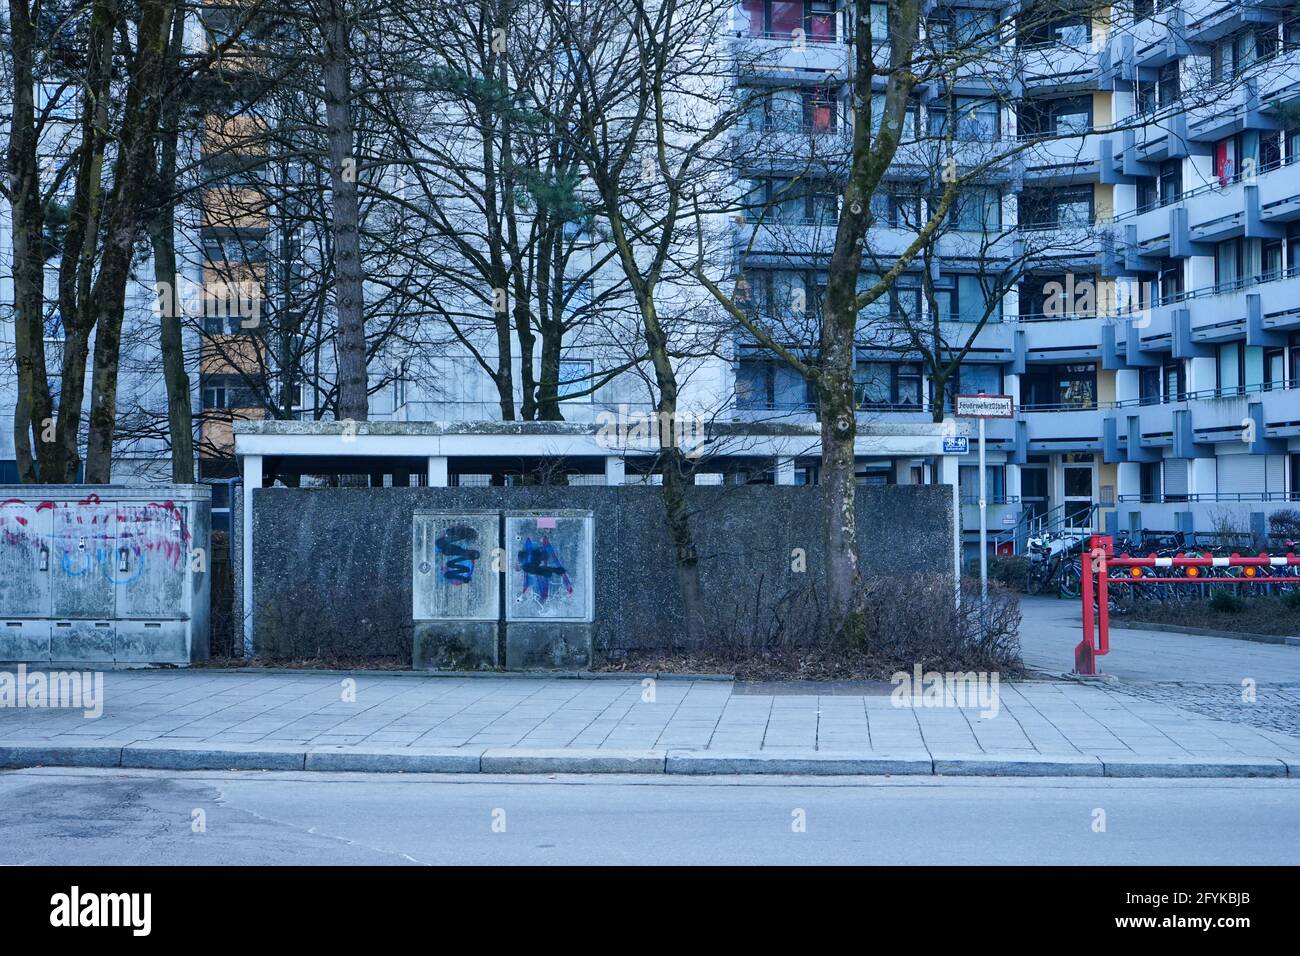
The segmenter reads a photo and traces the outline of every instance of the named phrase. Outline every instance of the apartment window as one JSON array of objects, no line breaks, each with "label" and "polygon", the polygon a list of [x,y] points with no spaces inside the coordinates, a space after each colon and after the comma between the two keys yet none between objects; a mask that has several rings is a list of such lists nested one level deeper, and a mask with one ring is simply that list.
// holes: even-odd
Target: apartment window
[{"label": "apartment window", "polygon": [[1245,244],[1242,239],[1233,239],[1217,243],[1215,253],[1215,282],[1217,291],[1230,291],[1240,286],[1245,276],[1244,250]]},{"label": "apartment window", "polygon": [[1300,223],[1294,222],[1288,225],[1286,243],[1286,268],[1288,272],[1294,274],[1300,267]]},{"label": "apartment window", "polygon": [[593,364],[591,360],[580,360],[562,359],[559,363],[558,373],[557,394],[560,399],[572,398],[590,402],[592,397],[589,390],[592,386]]},{"label": "apartment window", "polygon": [[1161,367],[1164,380],[1164,401],[1169,402],[1183,401],[1187,393],[1184,365],[1180,360]]},{"label": "apartment window", "polygon": [[[908,142],[915,141],[918,135],[919,127],[919,107],[916,101],[910,101],[905,108],[902,130],[900,134],[900,142]],[[872,109],[872,127],[873,135],[879,135],[885,110],[885,95],[881,93],[873,93],[871,105]]]},{"label": "apartment window", "polygon": [[870,26],[873,46],[887,43],[889,39],[888,8],[888,3],[878,3],[872,2],[870,6]]},{"label": "apartment window", "polygon": [[1263,357],[1264,373],[1264,389],[1270,391],[1286,388],[1286,349],[1278,347],[1265,349]]},{"label": "apartment window", "polygon": [[1160,494],[1160,462],[1142,462],[1140,466],[1140,494],[1142,502],[1158,502]]},{"label": "apartment window", "polygon": [[974,141],[991,142],[999,139],[999,115],[997,102],[981,97],[957,96],[950,99],[937,100],[928,106],[930,135],[962,141]]},{"label": "apartment window", "polygon": [[836,130],[837,110],[837,102],[832,92],[826,88],[803,93],[802,98],[804,125],[814,132],[830,132]]},{"label": "apartment window", "polygon": [[984,394],[991,395],[1002,394],[1003,382],[1001,365],[990,363],[962,363],[959,367],[958,376],[955,385],[960,394]]},{"label": "apartment window", "polygon": [[1096,408],[1096,386],[1097,376],[1095,364],[1073,364],[1031,365],[1021,379],[1022,403],[1027,406],[1063,406],[1073,408]]},{"label": "apartment window", "polygon": [[1020,132],[1029,135],[1071,135],[1084,133],[1092,128],[1093,117],[1091,96],[1073,96],[1025,101],[1021,107],[1020,120]]},{"label": "apartment window", "polygon": [[975,9],[943,6],[934,11],[928,21],[928,31],[935,49],[942,51],[957,49],[966,50],[988,49],[998,46],[998,15],[992,10]]},{"label": "apartment window", "polygon": [[[984,319],[985,311],[989,305],[989,297],[985,291],[981,276],[974,274],[941,274],[933,284],[941,318],[946,321],[977,323]],[[1000,321],[1000,301],[989,316],[989,321]]]},{"label": "apartment window", "polygon": [[893,363],[874,361],[858,361],[855,366],[855,401],[858,408],[920,409],[921,405],[921,367],[915,363]]},{"label": "apartment window", "polygon": [[750,36],[767,36],[786,38],[794,36],[796,31],[801,31],[808,40],[815,42],[830,42],[836,39],[836,21],[833,0],[743,0],[742,4]]},{"label": "apartment window", "polygon": [[1218,348],[1216,354],[1216,379],[1219,395],[1232,395],[1241,392],[1245,378],[1245,351],[1239,342],[1223,343]]},{"label": "apartment window", "polygon": [[1175,59],[1159,68],[1157,76],[1158,106],[1167,106],[1178,100],[1180,96],[1180,83],[1179,60]]},{"label": "apartment window", "polygon": [[[886,291],[861,311],[861,318],[868,325],[875,321],[884,321],[903,316],[913,319],[919,318],[921,311],[921,298],[920,277],[915,274],[905,274],[900,276]],[[880,280],[880,276],[874,273],[860,272],[856,290],[861,295],[872,290]]]},{"label": "apartment window", "polygon": [[1282,162],[1281,143],[1281,132],[1277,130],[1257,131],[1259,145],[1258,152],[1258,171],[1263,172],[1280,166]]},{"label": "apartment window", "polygon": [[568,319],[576,319],[589,316],[592,304],[594,300],[594,282],[588,279],[573,281],[566,281],[564,285],[564,316]]},{"label": "apartment window", "polygon": [[1161,163],[1158,181],[1159,196],[1161,203],[1166,205],[1177,201],[1182,192],[1182,160],[1170,160]]},{"label": "apartment window", "polygon": [[765,222],[794,225],[805,224],[829,224],[837,221],[838,193],[833,185],[813,181],[773,179],[758,181],[751,192],[748,207],[756,218],[761,217]]},{"label": "apartment window", "polygon": [[894,228],[906,228],[919,229],[922,222],[921,197],[914,184],[898,184],[891,188],[878,190],[873,196],[871,204],[872,215],[877,223]]},{"label": "apartment window", "polygon": [[1161,108],[1169,107],[1179,99],[1181,93],[1178,61],[1174,60],[1156,70],[1154,78],[1146,79],[1138,78],[1136,85],[1136,107],[1139,114],[1151,113]]},{"label": "apartment window", "polygon": [[1018,41],[1021,46],[1059,44],[1075,48],[1086,48],[1092,39],[1091,16],[1085,11],[1074,12],[1068,5],[1051,0],[1051,2],[1026,6],[1018,33]]},{"label": "apartment window", "polygon": [[[1005,465],[986,465],[985,471],[986,475],[985,492],[986,500],[990,502],[1004,502],[1006,497],[1005,486]],[[959,493],[962,500],[969,503],[979,501],[979,466],[960,466],[958,475]]]},{"label": "apartment window", "polygon": [[1294,17],[1284,22],[1282,28],[1282,36],[1283,48],[1286,50],[1300,49],[1300,17]]},{"label": "apartment window", "polygon": [[1139,401],[1141,405],[1150,405],[1159,404],[1163,401],[1162,388],[1162,376],[1160,367],[1145,367],[1140,369],[1139,384]]},{"label": "apartment window", "polygon": [[226,409],[259,408],[263,405],[254,389],[250,388],[240,375],[212,375],[203,377],[201,381],[201,396],[204,409]]},{"label": "apartment window", "polygon": [[1281,240],[1261,242],[1260,280],[1269,281],[1280,278],[1283,274],[1283,244]]},{"label": "apartment window", "polygon": [[1277,50],[1278,37],[1275,27],[1260,26],[1240,31],[1215,43],[1211,49],[1211,78],[1213,82],[1228,82],[1257,63],[1274,55]]},{"label": "apartment window", "polygon": [[959,231],[982,232],[996,231],[1001,228],[1001,210],[1002,196],[999,188],[991,186],[974,186],[964,188],[956,198],[949,214],[952,227]]},{"label": "apartment window", "polygon": [[1019,215],[1021,223],[1031,226],[1084,226],[1092,224],[1094,209],[1094,193],[1091,185],[1056,188],[1025,188],[1019,196]]},{"label": "apartment window", "polygon": [[750,90],[743,94],[747,99],[746,110],[746,126],[756,129],[795,130],[803,128],[816,132],[831,132],[838,128],[839,113],[837,100],[831,90],[818,87],[800,89],[796,88],[761,91]]},{"label": "apartment window", "polygon": [[808,408],[810,404],[807,383],[783,361],[766,357],[752,356],[743,358],[738,362],[736,378],[736,399],[738,408],[753,410],[795,410]]},{"label": "apartment window", "polygon": [[1183,260],[1174,258],[1166,258],[1161,260],[1157,278],[1159,298],[1159,303],[1166,304],[1178,301],[1184,291],[1183,276]]},{"label": "apartment window", "polygon": [[258,263],[265,262],[267,258],[266,244],[263,239],[246,236],[219,236],[209,235],[202,238],[203,253],[206,261],[213,264],[226,262],[239,263]]}]

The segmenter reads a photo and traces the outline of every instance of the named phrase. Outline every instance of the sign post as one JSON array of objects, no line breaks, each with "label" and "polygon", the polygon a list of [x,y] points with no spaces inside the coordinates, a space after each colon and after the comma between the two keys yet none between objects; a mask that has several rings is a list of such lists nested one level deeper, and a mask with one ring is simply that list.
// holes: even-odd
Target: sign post
[{"label": "sign post", "polygon": [[959,417],[974,417],[978,419],[979,465],[978,483],[980,592],[981,608],[981,628],[987,617],[988,582],[986,459],[986,445],[985,422],[986,418],[1012,418],[1014,413],[1014,400],[1012,396],[1002,395],[960,395],[956,395],[955,414]]}]

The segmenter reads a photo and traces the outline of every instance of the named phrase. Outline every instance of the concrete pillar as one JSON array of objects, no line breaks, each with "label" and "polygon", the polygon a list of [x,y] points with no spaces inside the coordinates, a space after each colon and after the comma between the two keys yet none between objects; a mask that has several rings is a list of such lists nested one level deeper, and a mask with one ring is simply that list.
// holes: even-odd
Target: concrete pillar
[{"label": "concrete pillar", "polygon": [[605,456],[605,477],[606,485],[613,486],[622,486],[625,482],[625,460],[619,456]]},{"label": "concrete pillar", "polygon": [[263,476],[262,457],[258,455],[245,455],[243,459],[242,558],[242,588],[243,606],[242,610],[244,659],[250,659],[254,654],[253,587],[253,492],[262,487]]},{"label": "concrete pillar", "polygon": [[428,460],[427,482],[429,487],[447,487],[449,483],[448,458],[444,456],[430,456]]},{"label": "concrete pillar", "polygon": [[1141,494],[1141,465],[1137,462],[1122,462],[1117,465],[1116,471],[1117,475],[1117,485],[1116,489],[1117,503],[1122,503],[1118,500],[1128,496],[1136,496]]},{"label": "concrete pillar", "polygon": [[1217,458],[1212,456],[1190,459],[1188,463],[1188,495],[1196,495],[1215,494],[1217,490]]},{"label": "concrete pillar", "polygon": [[953,566],[955,586],[955,600],[960,607],[960,586],[962,566],[962,548],[961,515],[958,482],[958,457],[953,455],[944,455],[939,458],[939,483],[950,485],[953,514]]},{"label": "concrete pillar", "polygon": [[773,477],[774,484],[781,485],[795,485],[795,462],[793,458],[787,458],[779,457],[775,460],[774,467]]},{"label": "concrete pillar", "polygon": [[1215,389],[1217,385],[1217,366],[1214,357],[1200,357],[1187,360],[1187,392],[1197,392]]},{"label": "concrete pillar", "polygon": [[[1005,466],[1005,476],[1006,493],[1008,500],[1019,499],[1022,492],[1021,465],[1008,462]],[[1024,505],[1016,505],[1016,511]]]},{"label": "concrete pillar", "polygon": [[1120,369],[1115,372],[1115,402],[1123,402],[1134,401],[1140,398],[1140,372],[1136,369]]}]

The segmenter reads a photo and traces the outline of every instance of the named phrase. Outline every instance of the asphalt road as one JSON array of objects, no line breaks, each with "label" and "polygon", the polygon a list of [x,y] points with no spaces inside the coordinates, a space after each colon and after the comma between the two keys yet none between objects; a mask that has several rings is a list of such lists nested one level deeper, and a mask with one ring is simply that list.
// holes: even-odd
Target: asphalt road
[{"label": "asphalt road", "polygon": [[[1122,628],[1112,628],[1110,653],[1098,660],[1099,669],[1126,682],[1185,682],[1239,686],[1246,677],[1262,685],[1300,686],[1300,647],[1250,642],[1226,638]],[[1082,639],[1080,603],[1049,597],[1023,597],[1020,636],[1024,661],[1029,667],[1051,673],[1069,672],[1073,667],[1073,648]]]},{"label": "asphalt road", "polygon": [[1293,864],[1300,863],[1300,780],[1131,780],[880,778],[754,778],[522,777],[92,770],[48,769],[0,772],[0,864],[669,864]]}]

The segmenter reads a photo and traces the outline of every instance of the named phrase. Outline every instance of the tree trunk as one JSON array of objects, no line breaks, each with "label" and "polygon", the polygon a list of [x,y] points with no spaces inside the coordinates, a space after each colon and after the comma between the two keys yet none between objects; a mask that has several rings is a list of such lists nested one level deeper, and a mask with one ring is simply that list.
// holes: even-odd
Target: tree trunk
[{"label": "tree trunk", "polygon": [[[175,205],[175,185],[180,112],[178,98],[173,94],[168,100],[160,125],[160,154],[156,181],[162,197],[158,210],[149,226],[160,309],[160,341],[168,406],[168,424],[172,463],[172,480],[176,483],[191,483],[196,479],[193,443],[193,418],[190,383],[185,367],[182,333],[181,299],[177,285],[178,274],[174,235]],[[169,79],[176,77],[178,60],[183,48],[185,13],[179,9],[175,12],[166,72]]]},{"label": "tree trunk", "polygon": [[169,41],[173,4],[164,0],[146,0],[141,4],[138,31],[138,48],[132,66],[114,177],[114,189],[106,224],[104,251],[92,298],[96,325],[89,433],[87,444],[86,481],[95,485],[111,482],[121,335],[126,290],[135,245],[146,219],[142,209],[152,168],[164,93],[163,66]]},{"label": "tree trunk", "polygon": [[332,199],[331,221],[334,263],[338,389],[337,418],[361,421],[368,419],[368,384],[356,158],[354,154],[354,131],[351,110],[351,97],[349,26],[339,0],[330,0],[322,26],[324,54],[322,69],[326,123],[330,157]]},{"label": "tree trunk", "polygon": [[59,271],[59,308],[65,331],[62,360],[62,390],[55,438],[59,476],[49,480],[75,483],[80,462],[80,435],[90,338],[97,320],[92,300],[93,283],[99,261],[101,221],[104,199],[103,171],[109,134],[109,111],[113,74],[113,39],[121,15],[113,0],[98,0],[94,6],[89,30],[87,84],[80,120],[82,147],[78,160],[73,202],[68,215],[68,224]]},{"label": "tree trunk", "polygon": [[675,554],[675,565],[682,603],[687,642],[690,647],[699,647],[706,636],[704,599],[688,505],[685,496],[685,472],[683,456],[675,441],[674,426],[678,413],[678,384],[668,351],[668,343],[650,293],[642,295],[641,307],[645,337],[655,374],[660,396],[657,408],[659,415],[656,425],[660,451],[661,493],[664,501],[667,523]]},{"label": "tree trunk", "polygon": [[[47,378],[44,342],[44,208],[41,201],[35,107],[33,96],[36,38],[31,8],[20,0],[9,0],[13,70],[13,105],[8,148],[9,196],[11,209],[15,318],[15,360],[17,368],[17,395],[14,414],[14,440],[19,480],[25,483],[53,480],[55,447],[42,439],[54,412]],[[32,443],[33,433],[38,441],[34,450]]]},{"label": "tree trunk", "polygon": [[861,257],[856,248],[837,248],[836,258],[849,261],[833,262],[829,275],[826,309],[822,332],[822,364],[818,387],[822,457],[820,479],[823,497],[827,593],[833,637],[857,644],[866,638],[862,630],[861,597],[856,526],[856,408],[854,384],[856,310],[855,303],[857,270],[850,260]]}]

